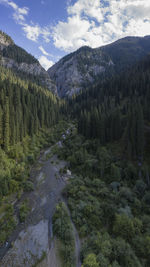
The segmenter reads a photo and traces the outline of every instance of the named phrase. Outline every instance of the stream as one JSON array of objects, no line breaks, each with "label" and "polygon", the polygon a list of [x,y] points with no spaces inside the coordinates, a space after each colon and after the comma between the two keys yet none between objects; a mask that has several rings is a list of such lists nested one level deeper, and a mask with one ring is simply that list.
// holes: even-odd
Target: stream
[{"label": "stream", "polygon": [[[21,200],[15,203],[15,208],[17,211],[20,201],[25,200],[23,199],[28,199],[29,205],[31,210],[24,223],[19,223],[7,242],[4,246],[0,248],[0,266],[7,267],[31,267],[35,264],[42,258],[44,258],[42,262],[37,265],[39,267],[62,267],[58,256],[58,252],[56,246],[55,237],[53,237],[52,217],[56,206],[59,201],[62,200],[62,192],[66,185],[67,180],[59,174],[59,170],[65,167],[67,163],[63,161],[58,160],[57,156],[55,155],[48,159],[46,156],[51,152],[50,148],[43,152],[42,152],[37,162],[33,167],[31,171],[31,179],[34,184],[34,191],[28,193],[24,193],[21,198]],[[75,238],[76,258],[76,267],[81,267],[80,258],[80,240],[75,226],[71,220],[73,227],[74,234]],[[71,219],[70,211],[67,206],[67,208]]]}]

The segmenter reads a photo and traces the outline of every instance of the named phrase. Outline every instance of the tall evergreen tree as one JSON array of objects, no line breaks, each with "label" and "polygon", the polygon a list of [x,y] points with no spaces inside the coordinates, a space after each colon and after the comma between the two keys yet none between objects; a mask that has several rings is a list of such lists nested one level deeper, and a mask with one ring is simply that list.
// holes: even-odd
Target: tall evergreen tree
[{"label": "tall evergreen tree", "polygon": [[9,101],[7,96],[5,99],[5,100],[4,116],[3,117],[4,130],[3,139],[4,149],[7,150],[8,150],[9,146],[10,131],[9,124]]}]

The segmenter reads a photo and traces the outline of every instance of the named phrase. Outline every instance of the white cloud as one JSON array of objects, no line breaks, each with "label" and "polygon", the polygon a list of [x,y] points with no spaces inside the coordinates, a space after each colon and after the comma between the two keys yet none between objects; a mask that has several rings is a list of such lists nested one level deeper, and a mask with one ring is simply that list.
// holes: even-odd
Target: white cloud
[{"label": "white cloud", "polygon": [[50,68],[54,63],[53,61],[49,60],[48,60],[46,56],[40,56],[39,59],[40,64],[44,67],[42,68],[45,68],[47,71],[49,67]]},{"label": "white cloud", "polygon": [[42,46],[39,46],[40,51],[46,56],[47,56],[51,55],[47,52],[45,50]]},{"label": "white cloud", "polygon": [[79,16],[83,15],[88,16],[95,19],[100,22],[103,18],[101,6],[101,4],[99,0],[79,0],[72,6],[68,6],[68,14],[71,15],[79,15]]},{"label": "white cloud", "polygon": [[26,36],[28,39],[33,41],[37,41],[38,38],[40,34],[40,27],[38,25],[32,26],[27,24],[23,24],[25,25],[22,25],[22,27],[26,35]]},{"label": "white cloud", "polygon": [[[125,36],[142,36],[150,34],[150,0],[75,0],[77,1],[69,0],[66,1],[66,7],[68,16],[65,21],[60,21],[54,26],[41,27],[39,24],[31,22],[30,23],[26,22],[26,17],[30,10],[26,7],[20,7],[12,0],[0,0],[0,3],[4,4],[13,9],[13,17],[16,22],[20,24],[27,38],[32,41],[37,42],[41,38],[48,43],[52,37],[54,46],[66,52],[71,52],[80,47],[86,45],[93,47],[98,47],[109,43]],[[39,48],[43,54],[43,55],[48,56],[48,54],[43,47]],[[45,4],[45,0],[41,0],[41,4]],[[48,60],[45,56],[41,61]]]},{"label": "white cloud", "polygon": [[45,27],[41,27],[36,23],[31,22],[30,24],[25,22],[25,16],[27,16],[29,12],[29,8],[27,7],[19,7],[15,2],[7,0],[0,0],[0,4],[4,4],[9,7],[11,7],[14,11],[13,15],[13,19],[21,26],[25,34],[28,39],[37,42],[40,35],[47,44],[50,40],[50,32],[49,28]]},{"label": "white cloud", "polygon": [[48,27],[41,28],[38,24],[34,24],[30,25],[25,23],[20,23],[22,26],[22,28],[25,33],[27,38],[30,40],[37,42],[40,36],[43,38],[46,43],[48,43],[50,40],[50,31],[46,28]]},{"label": "white cloud", "polygon": [[5,4],[10,7],[13,8],[14,12],[13,14],[13,18],[18,22],[19,21],[23,21],[25,20],[25,16],[28,15],[29,9],[26,7],[20,8],[15,2],[7,0],[0,0],[0,3]]},{"label": "white cloud", "polygon": [[66,21],[59,21],[53,28],[52,36],[53,36],[54,45],[58,48],[63,50],[67,52],[70,52],[78,48],[83,45],[88,45],[92,47],[97,47],[108,43],[128,35],[135,35],[142,36],[150,34],[150,2],[147,0],[83,0],[79,0],[72,4],[70,0],[67,7],[68,17]]}]

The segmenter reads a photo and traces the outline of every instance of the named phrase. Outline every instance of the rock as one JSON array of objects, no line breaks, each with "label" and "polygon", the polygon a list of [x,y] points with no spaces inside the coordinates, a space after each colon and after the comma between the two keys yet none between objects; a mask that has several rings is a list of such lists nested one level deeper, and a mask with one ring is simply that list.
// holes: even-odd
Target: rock
[{"label": "rock", "polygon": [[61,141],[57,142],[58,147],[61,148],[63,147],[61,146],[63,146]]},{"label": "rock", "polygon": [[12,70],[16,72],[16,73],[21,72],[24,74],[26,74],[28,79],[32,77],[30,77],[32,74],[33,81],[36,76],[36,80],[38,77],[38,84],[45,87],[52,92],[57,95],[57,89],[55,84],[50,78],[47,72],[33,56],[28,53],[23,49],[14,44],[13,40],[6,34],[0,31],[0,65],[6,68],[12,69]]},{"label": "rock", "polygon": [[3,57],[1,57],[0,61],[0,65],[6,68],[12,69],[15,71],[19,71],[24,73],[28,75],[32,75],[37,77],[38,75],[40,82],[40,84],[45,87],[51,91],[55,94],[57,94],[57,89],[55,84],[50,78],[47,72],[43,69],[41,65],[37,63],[29,64],[22,62],[23,63],[18,63],[14,60],[9,58]]},{"label": "rock", "polygon": [[46,221],[41,221],[36,225],[33,226],[29,226],[26,230],[27,231],[22,231],[19,235],[18,239],[14,242],[13,246],[4,257],[2,261],[2,266],[5,267],[14,267],[12,266],[18,267],[22,266],[23,267],[30,267],[34,265],[37,261],[37,260],[41,258],[44,252],[48,252],[49,247],[48,238],[48,221],[44,220]]},{"label": "rock", "polygon": [[66,140],[64,139],[66,139],[66,135],[64,133],[62,136],[62,139]]},{"label": "rock", "polygon": [[82,47],[76,51],[68,55],[63,58],[49,69],[48,72],[51,79],[56,83],[58,94],[61,97],[71,97],[75,94],[90,87],[96,86],[99,81],[103,80],[111,75],[116,74],[126,69],[133,64],[134,64],[143,57],[146,57],[150,52],[150,36],[143,37],[126,37],[116,41],[110,44],[97,48],[93,49],[87,46]]},{"label": "rock", "polygon": [[71,176],[71,171],[69,170],[67,170],[67,176]]},{"label": "rock", "polygon": [[109,57],[105,56],[105,58],[103,54],[100,50],[93,49],[89,47],[82,47],[75,52],[63,58],[57,63],[48,70],[49,75],[51,79],[55,81],[56,83],[58,94],[61,97],[69,96],[70,97],[74,94],[75,94],[82,90],[87,84],[92,83],[97,75],[100,75],[105,72],[106,68],[113,64]]},{"label": "rock", "polygon": [[14,43],[10,36],[9,36],[3,32],[1,30],[0,33],[0,50],[4,49],[4,47],[11,45],[15,44]]}]

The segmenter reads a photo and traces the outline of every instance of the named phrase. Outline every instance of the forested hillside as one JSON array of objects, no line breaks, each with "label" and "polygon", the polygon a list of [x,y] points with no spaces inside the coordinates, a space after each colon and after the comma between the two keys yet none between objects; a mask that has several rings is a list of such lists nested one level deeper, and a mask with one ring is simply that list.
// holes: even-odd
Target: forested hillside
[{"label": "forested hillside", "polygon": [[0,97],[0,126],[1,124],[0,141],[1,145],[6,151],[10,145],[13,145],[23,140],[24,137],[28,135],[31,136],[36,133],[37,133],[39,129],[44,127],[48,128],[58,121],[58,101],[56,97],[50,92],[45,90],[33,83],[22,80],[10,71],[7,70],[1,67],[0,70],[1,81],[0,82],[0,88],[1,92]]},{"label": "forested hillside", "polygon": [[60,157],[70,162],[70,167],[75,176],[68,186],[65,192],[65,196],[67,197],[73,220],[77,226],[82,242],[81,258],[84,266],[104,267],[109,266],[120,266],[124,267],[133,266],[145,267],[149,266],[150,254],[150,234],[149,230],[150,224],[150,212],[149,208],[150,200],[150,170],[149,165],[150,159],[149,155],[150,151],[149,143],[150,139],[150,108],[149,104],[150,100],[150,58],[149,56],[127,71],[106,81],[99,81],[95,87],[85,90],[77,96],[70,100],[68,106],[65,107],[77,123],[77,131],[64,141],[64,147],[58,151]]},{"label": "forested hillside", "polygon": [[[15,145],[20,144],[28,137],[33,138],[34,135],[38,135],[41,130],[47,129],[51,127],[58,122],[59,116],[59,102],[57,98],[50,92],[40,87],[33,83],[23,80],[19,78],[12,72],[1,67],[0,70],[0,78],[1,76],[0,85],[0,144],[2,149],[11,157],[15,158],[15,154],[16,152],[16,159],[20,157],[17,151],[13,153],[13,149],[15,151]],[[11,171],[11,166],[2,164],[1,175],[0,179],[1,183],[1,187],[0,194],[1,197],[10,191],[10,185],[12,177],[11,176],[9,180],[7,176],[7,171]],[[4,188],[7,187],[7,190]]]},{"label": "forested hillside", "polygon": [[[73,89],[79,76],[74,71],[74,67],[82,74],[88,71],[88,64],[96,76],[91,75],[93,83],[86,81],[87,87],[81,86],[83,81],[87,76],[81,75],[80,90],[70,98],[61,100],[44,87],[39,86],[40,82],[34,73],[23,74],[20,70],[14,71],[0,66],[0,244],[5,250],[8,239],[16,225],[25,222],[28,215],[31,211],[23,194],[34,190],[34,174],[30,181],[30,173],[31,167],[38,157],[42,148],[47,147],[47,154],[43,151],[43,161],[39,158],[37,166],[40,170],[43,163],[48,182],[51,175],[49,170],[53,170],[55,191],[46,191],[46,197],[41,189],[43,197],[40,201],[46,204],[37,202],[42,213],[42,205],[46,205],[45,216],[49,219],[49,204],[46,199],[48,194],[55,207],[54,194],[62,182],[64,188],[62,200],[67,204],[58,203],[54,217],[48,224],[54,224],[54,233],[59,241],[62,260],[64,267],[74,267],[76,247],[74,243],[75,236],[72,232],[75,227],[77,228],[81,245],[80,257],[83,267],[148,267],[150,260],[150,156],[150,58],[148,54],[149,49],[149,37],[143,38],[126,38],[118,41],[113,44],[94,51],[87,47],[82,48],[61,60],[51,71],[54,76],[58,65],[60,78],[65,79],[63,68],[68,72],[67,77],[73,80]],[[14,46],[13,41],[1,33],[2,57],[12,58],[19,64],[23,61],[28,64],[35,63],[30,56],[26,57],[25,51]],[[37,190],[42,187],[45,177],[41,171],[37,179]],[[138,52],[136,56],[130,59],[131,54]],[[63,179],[68,171],[70,178]],[[110,70],[109,75],[105,75],[105,69]],[[61,96],[65,95],[71,86],[69,82],[69,87]],[[63,160],[58,171],[59,160]],[[61,192],[56,202],[60,201]],[[115,51],[119,48],[118,57]],[[17,209],[14,204],[18,200]],[[101,59],[100,66],[97,56]],[[67,68],[71,68],[71,75]],[[49,183],[51,189],[53,184]],[[74,65],[74,55],[76,59]]]},{"label": "forested hillside", "polygon": [[[6,240],[13,230],[16,225],[16,222],[14,218],[14,210],[11,198],[13,196],[15,201],[21,197],[22,193],[33,190],[33,185],[29,178],[30,169],[43,147],[48,145],[52,131],[53,126],[58,122],[60,116],[59,111],[60,101],[49,91],[28,80],[24,80],[20,78],[10,70],[0,67],[0,215],[0,246],[3,245]],[[24,220],[25,217],[28,211],[26,204],[23,204],[22,211],[20,209],[20,220]]]},{"label": "forested hillside", "polygon": [[104,80],[108,77],[110,78],[113,74],[118,75],[121,71],[126,70],[130,67],[135,65],[138,61],[147,56],[150,52],[150,36],[146,36],[144,37],[127,37],[117,40],[117,41],[105,46],[93,49],[87,46],[81,47],[76,51],[66,56],[61,59],[48,70],[51,79],[56,83],[58,95],[61,97],[71,97],[86,88],[90,87],[94,84],[96,84],[99,79]]},{"label": "forested hillside", "polygon": [[150,108],[149,104],[150,98],[150,90],[149,86],[150,82],[150,56],[141,61],[133,68],[126,71],[119,75],[115,75],[105,81],[99,81],[96,86],[85,91],[74,98],[69,103],[73,116],[78,117],[78,132],[89,138],[98,138],[101,145],[105,145],[110,142],[121,140],[123,153],[129,158],[138,160],[143,159],[144,147],[146,144],[144,140],[146,126],[148,126],[150,121]]},{"label": "forested hillside", "polygon": [[57,94],[56,87],[55,83],[51,81],[51,80],[48,74],[45,69],[41,66],[37,59],[22,48],[16,45],[13,41],[10,36],[9,36],[5,33],[1,31],[0,32],[0,66],[2,66],[15,72],[18,77],[21,78],[28,80],[48,89],[52,92],[56,94]]}]

